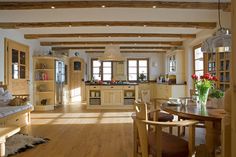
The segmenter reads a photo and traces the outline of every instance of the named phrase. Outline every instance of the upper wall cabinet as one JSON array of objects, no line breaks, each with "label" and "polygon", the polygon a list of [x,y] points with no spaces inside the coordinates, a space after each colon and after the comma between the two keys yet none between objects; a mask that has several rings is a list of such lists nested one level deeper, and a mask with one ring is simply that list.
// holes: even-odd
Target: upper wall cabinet
[{"label": "upper wall cabinet", "polygon": [[185,67],[184,62],[184,50],[173,50],[175,51],[168,52],[166,55],[166,73],[176,75],[176,82],[177,84],[184,83],[185,79],[184,80],[185,75],[184,68]]}]

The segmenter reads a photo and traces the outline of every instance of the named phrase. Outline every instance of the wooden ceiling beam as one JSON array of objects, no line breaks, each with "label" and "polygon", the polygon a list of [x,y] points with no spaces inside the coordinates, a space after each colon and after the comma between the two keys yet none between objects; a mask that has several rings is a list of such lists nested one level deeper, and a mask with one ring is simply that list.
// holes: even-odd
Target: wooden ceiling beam
[{"label": "wooden ceiling beam", "polygon": [[[218,7],[217,3],[205,2],[175,2],[153,1],[102,1],[43,1],[41,2],[0,2],[0,10],[16,10],[37,9],[50,9],[71,8],[114,8],[112,7],[119,8],[171,8],[192,9],[217,9]],[[231,4],[229,3],[221,3],[221,9],[225,10],[229,9]]]},{"label": "wooden ceiling beam", "polygon": [[85,38],[94,37],[92,38],[101,37],[160,37],[177,38],[196,38],[196,34],[173,34],[165,33],[167,34],[161,33],[87,33],[79,34],[76,33],[72,34],[26,34],[24,35],[25,39],[31,39],[48,38]]},{"label": "wooden ceiling beam", "polygon": [[70,50],[68,49],[75,50],[91,50],[89,49],[93,50],[96,49],[100,49],[104,50],[106,48],[104,47],[52,47],[53,52],[54,51],[65,50]]},{"label": "wooden ceiling beam", "polygon": [[212,29],[216,27],[218,23],[214,22],[182,22],[154,21],[85,21],[81,22],[27,22],[29,23],[21,22],[10,22],[6,23],[0,22],[0,28],[7,29],[27,28],[34,28],[53,27],[85,27],[108,26],[127,26],[132,27],[130,26],[141,27],[178,27],[189,28],[208,29]]},{"label": "wooden ceiling beam", "polygon": [[109,45],[113,44],[115,45],[132,44],[136,45],[139,44],[144,44],[163,45],[180,46],[182,46],[183,42],[181,41],[89,41],[85,42],[71,41],[66,41],[64,42],[41,42],[40,45],[43,46],[51,46],[68,45]]},{"label": "wooden ceiling beam", "polygon": [[[166,51],[120,51],[120,53],[166,53]],[[104,53],[104,51],[85,51],[85,53]]]},{"label": "wooden ceiling beam", "polygon": [[138,46],[140,47],[134,46],[123,46],[119,48],[122,49],[159,49],[168,50],[172,48],[173,47],[165,47],[167,46],[163,47],[159,46],[145,47],[142,47]]},{"label": "wooden ceiling beam", "polygon": [[[141,50],[139,49],[146,50],[169,50],[174,47],[170,47],[172,46],[166,47],[167,46],[163,47],[159,46],[160,47],[155,46],[149,47],[131,46],[121,46],[120,49],[123,50]],[[104,47],[52,47],[52,50],[55,51],[70,50],[68,49],[75,50],[103,50],[106,48]]]}]

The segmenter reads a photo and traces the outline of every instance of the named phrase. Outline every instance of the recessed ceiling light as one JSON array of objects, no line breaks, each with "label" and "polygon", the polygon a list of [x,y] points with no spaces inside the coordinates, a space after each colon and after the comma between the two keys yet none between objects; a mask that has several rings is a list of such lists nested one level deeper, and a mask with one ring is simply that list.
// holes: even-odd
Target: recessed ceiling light
[{"label": "recessed ceiling light", "polygon": [[107,6],[103,5],[100,7],[104,8]]},{"label": "recessed ceiling light", "polygon": [[109,27],[108,23],[106,26]]},{"label": "recessed ceiling light", "polygon": [[71,25],[68,26],[71,27]]},{"label": "recessed ceiling light", "polygon": [[156,8],[156,6],[151,7],[154,8]]},{"label": "recessed ceiling light", "polygon": [[55,9],[55,6],[51,6],[51,9]]},{"label": "recessed ceiling light", "polygon": [[147,25],[144,25],[145,28]]},{"label": "recessed ceiling light", "polygon": [[141,36],[137,36],[140,38],[141,38]]}]

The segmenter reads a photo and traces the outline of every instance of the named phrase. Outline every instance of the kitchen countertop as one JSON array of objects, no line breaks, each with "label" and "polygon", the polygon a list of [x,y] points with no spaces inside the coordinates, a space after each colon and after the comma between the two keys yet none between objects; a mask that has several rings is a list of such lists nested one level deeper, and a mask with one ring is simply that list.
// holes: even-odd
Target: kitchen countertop
[{"label": "kitchen countertop", "polygon": [[119,84],[101,84],[91,83],[87,83],[84,85],[93,86],[127,86],[134,85],[138,85],[138,83],[133,83]]}]

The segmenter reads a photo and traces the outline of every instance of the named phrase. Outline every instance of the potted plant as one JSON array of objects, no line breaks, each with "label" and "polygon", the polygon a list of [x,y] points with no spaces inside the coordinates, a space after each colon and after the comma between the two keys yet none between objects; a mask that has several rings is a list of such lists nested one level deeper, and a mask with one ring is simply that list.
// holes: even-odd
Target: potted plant
[{"label": "potted plant", "polygon": [[205,106],[208,98],[209,90],[213,88],[214,88],[214,84],[217,80],[216,76],[211,76],[211,74],[207,73],[202,76],[200,76],[200,78],[195,74],[192,75],[192,78],[194,82],[195,88],[197,89],[199,100],[199,104],[200,102],[201,106]]},{"label": "potted plant", "polygon": [[210,104],[212,107],[221,108],[223,108],[223,102],[224,92],[218,89],[213,89],[211,90],[210,90],[209,94],[209,98]]},{"label": "potted plant", "polygon": [[141,73],[139,76],[139,80],[142,82],[146,79],[146,75],[145,77],[144,73]]}]

